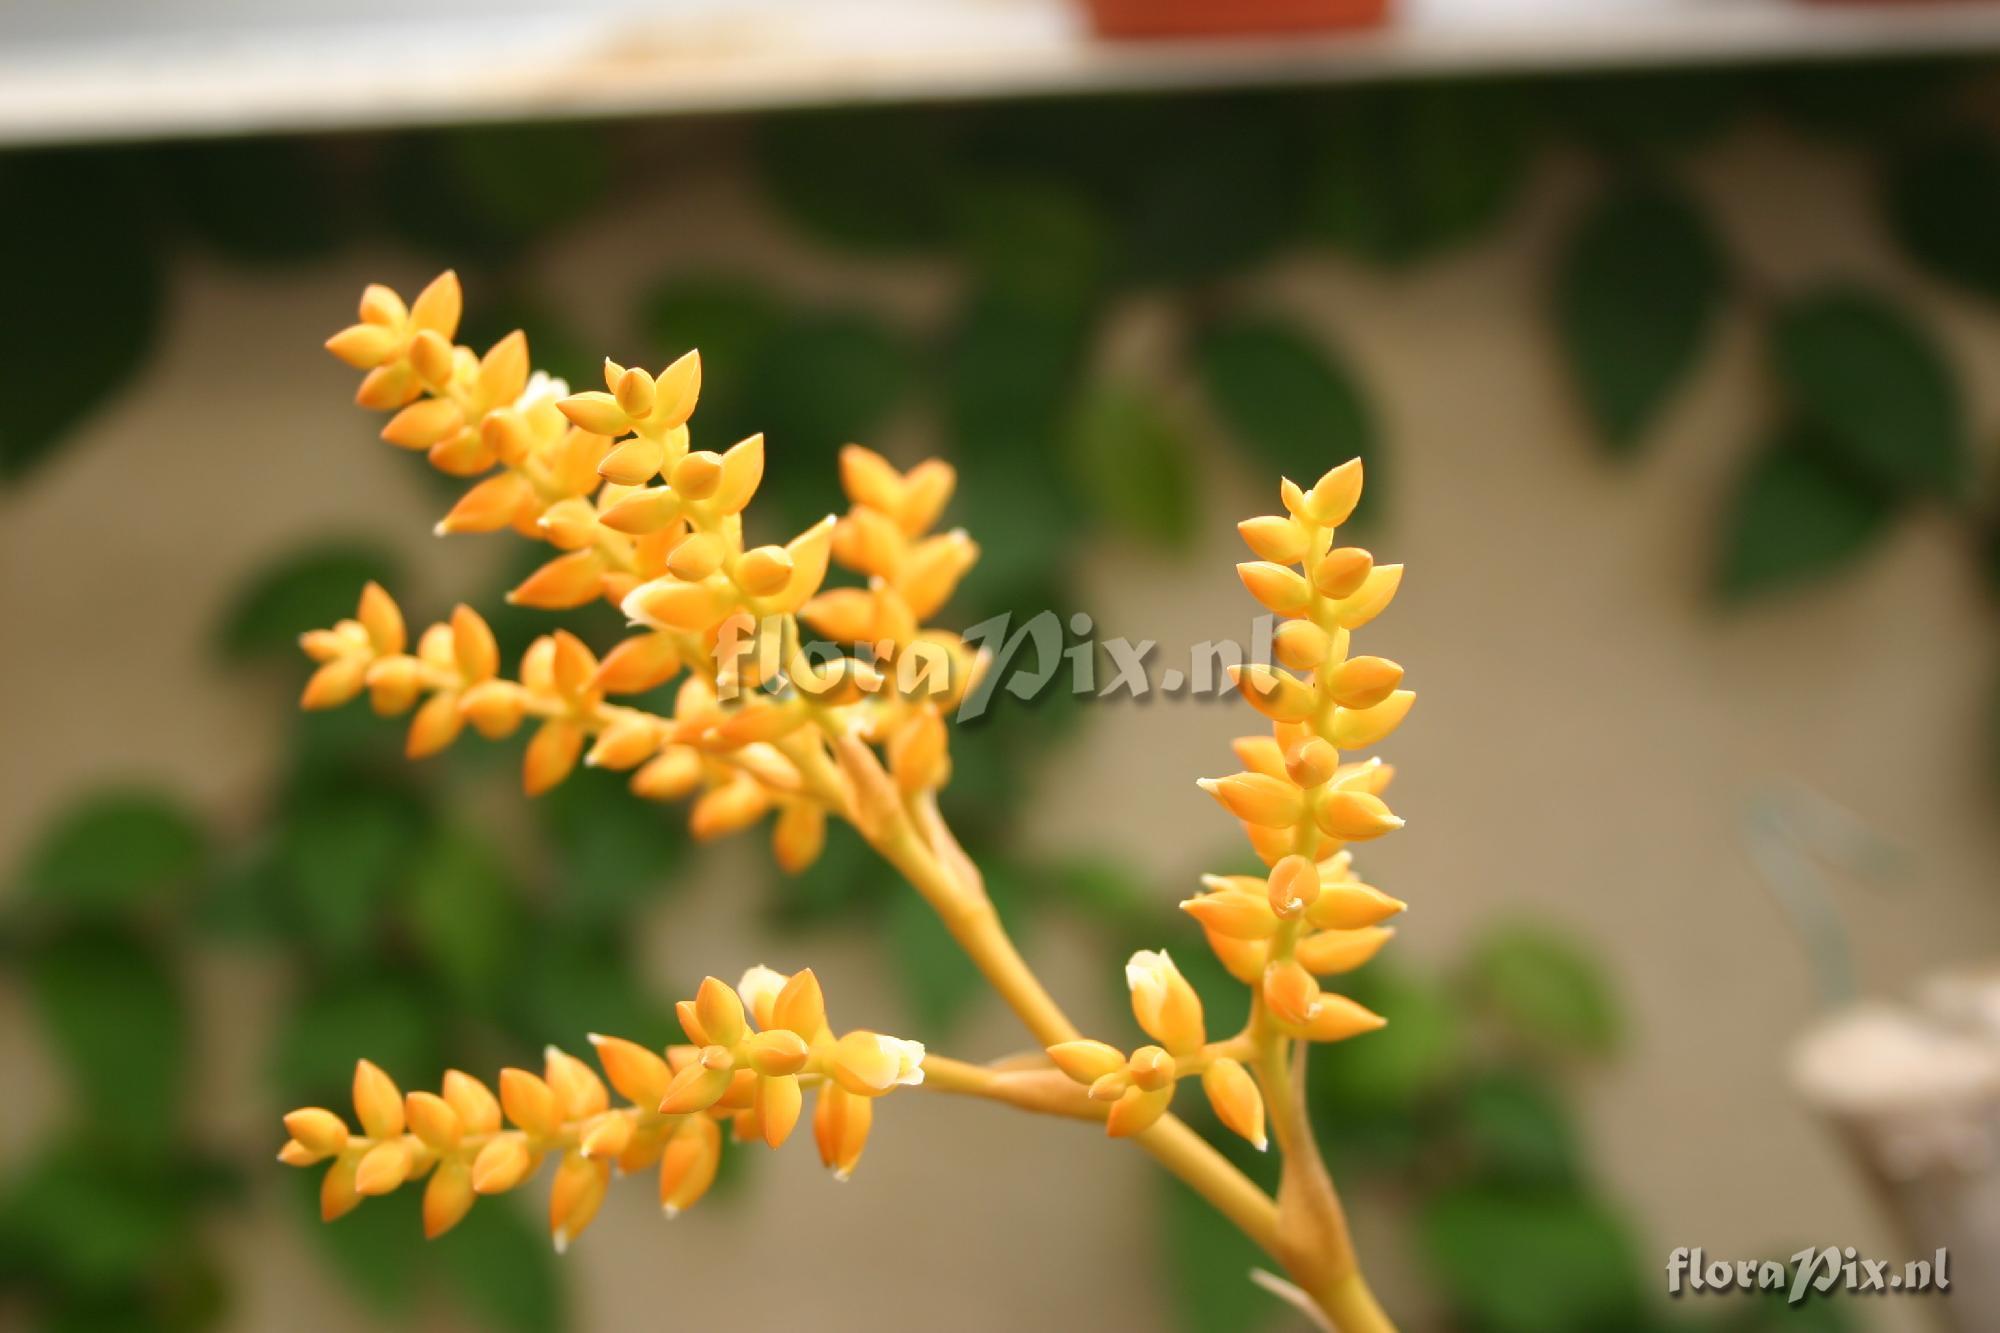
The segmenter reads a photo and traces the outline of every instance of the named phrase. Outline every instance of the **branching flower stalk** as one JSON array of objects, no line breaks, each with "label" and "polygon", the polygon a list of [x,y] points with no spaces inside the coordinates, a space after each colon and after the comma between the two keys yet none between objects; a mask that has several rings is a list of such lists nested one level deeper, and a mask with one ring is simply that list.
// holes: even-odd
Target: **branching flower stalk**
[{"label": "branching flower stalk", "polygon": [[[1257,559],[1237,567],[1248,590],[1279,618],[1272,664],[1246,664],[1232,679],[1272,728],[1234,744],[1244,771],[1201,783],[1241,824],[1269,874],[1203,877],[1204,891],[1181,904],[1253,1001],[1244,1030],[1212,1040],[1197,995],[1165,951],[1136,952],[1125,969],[1135,1017],[1150,1042],[1131,1050],[1082,1035],[1018,953],[935,800],[951,775],[947,716],[988,663],[956,634],[929,625],[979,553],[963,531],[932,532],[954,489],[954,470],[935,460],[903,472],[859,445],[842,450],[839,477],[851,506],[782,544],[745,546],[742,517],[764,474],[761,435],[717,453],[690,448],[702,363],[693,351],[658,374],[605,362],[605,390],[578,393],[532,369],[518,330],[481,355],[453,342],[462,308],[458,281],[446,272],[408,304],[385,286],[366,289],[357,322],[328,340],[333,354],[366,373],[357,401],[393,413],[382,437],[473,483],[437,526],[440,534],[511,529],[556,553],[508,595],[511,602],[558,611],[604,599],[620,606],[636,630],[601,660],[564,629],[536,639],[510,679],[484,619],[464,605],[411,641],[395,601],[370,584],[353,618],[302,638],[317,666],[302,704],[331,708],[366,693],[379,714],[411,714],[406,747],[413,760],[449,747],[467,726],[495,740],[531,724],[522,781],[530,797],[555,787],[580,763],[626,772],[639,798],[691,802],[695,837],[720,838],[771,816],[775,859],[794,872],[818,857],[828,817],[847,820],[924,898],[1042,1049],[995,1065],[960,1062],[867,1029],[835,1035],[814,973],[751,968],[734,988],[712,976],[676,1011],[689,1043],[656,1052],[616,1037],[591,1036],[603,1074],[552,1048],[541,1072],[503,1070],[497,1089],[452,1070],[438,1092],[404,1092],[366,1060],[354,1078],[355,1126],[323,1107],[291,1112],[281,1161],[326,1165],[321,1204],[329,1221],[374,1196],[423,1179],[426,1233],[448,1231],[482,1195],[509,1192],[555,1158],[549,1225],[559,1248],[587,1227],[614,1173],[655,1169],[669,1215],[695,1203],[713,1180],[726,1138],[782,1145],[813,1098],[812,1129],[823,1162],[844,1178],[862,1157],[877,1097],[907,1085],[1105,1125],[1185,1181],[1278,1262],[1301,1306],[1346,1333],[1390,1328],[1366,1285],[1302,1101],[1307,1048],[1380,1028],[1383,1019],[1320,983],[1373,957],[1403,904],[1358,879],[1347,847],[1402,826],[1380,797],[1392,771],[1378,760],[1342,762],[1395,729],[1413,701],[1394,662],[1349,654],[1349,636],[1390,603],[1402,572],[1334,539],[1361,495],[1359,460],[1335,467],[1308,489],[1282,482],[1283,512],[1238,525]],[[1179,1083],[1196,1079],[1223,1125],[1261,1149],[1274,1138],[1284,1165],[1275,1199],[1169,1110]],[[680,677],[669,713],[611,701],[652,692]],[[860,587],[824,587],[833,564],[863,577]]]}]

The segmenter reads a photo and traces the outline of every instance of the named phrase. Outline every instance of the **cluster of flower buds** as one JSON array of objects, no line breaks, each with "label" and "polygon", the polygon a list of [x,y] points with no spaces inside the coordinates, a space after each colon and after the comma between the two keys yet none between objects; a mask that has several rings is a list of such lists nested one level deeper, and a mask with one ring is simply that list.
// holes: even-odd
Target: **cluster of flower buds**
[{"label": "cluster of flower buds", "polygon": [[1317,977],[1349,971],[1373,957],[1392,932],[1381,924],[1405,905],[1356,879],[1347,844],[1381,836],[1403,825],[1381,798],[1394,770],[1377,759],[1343,763],[1341,751],[1371,746],[1394,730],[1408,713],[1415,695],[1401,688],[1402,667],[1381,657],[1349,655],[1350,634],[1384,611],[1400,585],[1401,565],[1377,566],[1367,550],[1335,545],[1336,528],[1347,520],[1361,496],[1362,464],[1356,459],[1328,471],[1309,491],[1283,481],[1284,514],[1248,519],[1238,529],[1258,559],[1237,566],[1243,583],[1262,604],[1283,619],[1272,637],[1276,664],[1247,664],[1235,673],[1245,698],[1272,722],[1271,734],[1239,738],[1234,747],[1245,771],[1200,783],[1241,823],[1268,876],[1205,876],[1207,892],[1181,905],[1202,924],[1217,955],[1234,977],[1257,990],[1260,1015],[1285,1036],[1333,1042],[1383,1025],[1381,1018],[1342,996],[1322,991]]},{"label": "cluster of flower buds", "polygon": [[[423,1202],[424,1231],[433,1238],[459,1223],[479,1196],[505,1193],[525,1182],[551,1154],[559,1160],[550,1200],[549,1227],[559,1251],[591,1222],[613,1175],[657,1168],[661,1205],[670,1217],[697,1202],[716,1177],[727,1123],[737,1141],[761,1140],[775,1148],[787,1139],[801,1116],[805,1091],[815,1091],[814,1132],[823,1163],[845,1180],[865,1148],[875,1097],[923,1081],[923,1046],[867,1031],[832,1034],[818,980],[809,969],[789,976],[757,966],[733,989],[711,976],[677,1011],[691,1044],[657,1052],[618,1037],[591,1036],[604,1078],[574,1057],[550,1047],[542,1074],[516,1068],[502,1070],[496,1095],[485,1083],[455,1070],[446,1074],[440,1093],[400,1091],[387,1074],[365,1059],[355,1069],[353,1102],[358,1130],[327,1108],[305,1107],[283,1117],[289,1137],[278,1157],[290,1166],[329,1164],[321,1186],[322,1216],[330,1222],[372,1197],[427,1178]],[[606,1081],[630,1105],[612,1106]]]},{"label": "cluster of flower buds", "polygon": [[1201,999],[1165,951],[1139,951],[1130,957],[1125,970],[1134,1015],[1141,1029],[1158,1044],[1142,1045],[1128,1054],[1099,1040],[1079,1039],[1050,1046],[1047,1054],[1069,1078],[1087,1087],[1091,1099],[1108,1103],[1106,1130],[1112,1137],[1129,1137],[1146,1130],[1168,1112],[1178,1080],[1197,1076],[1221,1123],[1263,1150],[1267,1145],[1264,1103],[1257,1084],[1238,1057],[1245,1052],[1242,1037],[1215,1043],[1208,1042]]},{"label": "cluster of flower buds", "polygon": [[[803,869],[821,852],[827,815],[860,816],[862,796],[831,742],[851,736],[879,748],[902,798],[934,791],[951,775],[945,718],[984,664],[957,635],[926,626],[976,559],[977,547],[961,530],[928,536],[955,488],[954,470],[933,460],[904,473],[858,445],[843,450],[840,476],[852,506],[781,545],[744,546],[742,515],[764,478],[765,439],[752,435],[720,453],[692,450],[689,424],[701,393],[701,358],[691,351],[658,374],[606,360],[605,390],[579,393],[530,368],[526,339],[517,330],[482,356],[452,342],[463,302],[455,275],[444,273],[409,305],[385,286],[366,289],[358,322],[327,341],[332,353],[367,373],[358,401],[395,414],[382,433],[452,475],[478,479],[438,524],[439,534],[510,529],[559,551],[510,593],[511,602],[557,611],[604,598],[621,607],[637,631],[599,658],[563,630],[535,641],[514,680],[503,678],[492,636],[476,613],[462,606],[407,653],[401,612],[372,584],[355,619],[305,636],[304,648],[321,665],[304,695],[307,708],[336,707],[366,690],[384,715],[414,710],[407,750],[419,758],[451,745],[467,722],[491,739],[535,721],[522,778],[531,796],[556,786],[580,763],[628,772],[637,795],[665,802],[694,797],[690,824],[699,838],[733,833],[776,811],[773,850],[786,869]],[[668,716],[608,702],[665,686],[686,671]],[[833,562],[864,577],[866,586],[822,589]],[[831,642],[803,643],[801,621]]]}]

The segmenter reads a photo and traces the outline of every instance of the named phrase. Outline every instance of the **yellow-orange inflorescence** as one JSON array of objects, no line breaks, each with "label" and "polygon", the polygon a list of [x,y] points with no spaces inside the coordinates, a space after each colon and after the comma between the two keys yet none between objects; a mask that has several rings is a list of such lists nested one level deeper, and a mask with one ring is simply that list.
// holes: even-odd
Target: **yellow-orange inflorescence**
[{"label": "yellow-orange inflorescence", "polygon": [[[806,1091],[815,1093],[814,1134],[823,1162],[843,1179],[854,1169],[866,1144],[874,1099],[897,1087],[923,1082],[923,1046],[867,1031],[832,1034],[818,980],[809,969],[789,976],[758,966],[733,989],[711,976],[677,1012],[692,1044],[655,1051],[617,1037],[592,1036],[603,1078],[581,1060],[550,1047],[541,1074],[514,1067],[501,1071],[497,1091],[458,1070],[446,1074],[440,1092],[401,1092],[387,1074],[365,1059],[356,1068],[352,1092],[357,1129],[326,1108],[308,1107],[288,1113],[281,1161],[298,1167],[328,1162],[321,1189],[322,1217],[332,1221],[370,1197],[425,1179],[423,1209],[425,1233],[434,1238],[459,1223],[479,1196],[505,1193],[524,1183],[551,1155],[558,1159],[548,1224],[559,1250],[584,1230],[598,1209],[612,1175],[657,1168],[660,1203],[669,1217],[694,1204],[714,1181],[727,1124],[736,1140],[782,1145],[801,1118]],[[629,1104],[613,1106],[610,1089]]]},{"label": "yellow-orange inflorescence", "polygon": [[[1136,1140],[1282,1264],[1307,1300],[1346,1328],[1388,1328],[1361,1276],[1301,1100],[1306,1047],[1382,1027],[1382,1018],[1320,984],[1371,959],[1403,904],[1357,879],[1348,846],[1402,827],[1381,797],[1392,771],[1378,760],[1344,761],[1392,732],[1412,705],[1396,663],[1350,653],[1350,636],[1390,604],[1402,572],[1335,538],[1361,497],[1361,463],[1336,466],[1308,489],[1282,483],[1283,512],[1239,525],[1257,559],[1238,566],[1245,587],[1279,618],[1271,662],[1243,665],[1232,678],[1272,729],[1235,743],[1244,771],[1201,784],[1241,822],[1267,873],[1203,877],[1206,891],[1182,904],[1254,1002],[1243,1030],[1211,1040],[1200,998],[1165,951],[1139,951],[1125,967],[1133,1014],[1149,1042],[1129,1051],[1082,1036],[1017,951],[935,801],[952,772],[946,719],[987,663],[957,635],[929,625],[979,554],[963,531],[935,532],[956,480],[937,460],[902,471],[859,445],[842,450],[839,476],[850,506],[780,544],[747,545],[743,520],[765,473],[761,435],[712,453],[691,447],[702,365],[693,350],[658,373],[605,362],[604,390],[577,393],[533,370],[518,331],[482,354],[455,344],[461,293],[447,273],[410,303],[378,286],[328,348],[366,374],[358,401],[394,413],[382,436],[473,484],[437,525],[441,534],[509,529],[556,552],[509,595],[515,603],[556,610],[609,600],[634,629],[602,657],[564,629],[536,639],[509,678],[488,624],[467,606],[411,638],[389,593],[369,585],[353,618],[303,637],[317,664],[303,705],[330,708],[366,693],[381,714],[411,713],[407,749],[418,758],[449,747],[467,725],[493,739],[531,726],[522,779],[531,796],[560,784],[579,763],[624,772],[641,798],[692,801],[692,831],[708,839],[772,816],[776,858],[796,871],[820,854],[828,817],[846,819],[936,910],[955,940],[1037,1039],[1033,1055],[987,1067],[932,1057],[931,1087],[1105,1124],[1109,1135]],[[552,1050],[542,1073],[505,1070],[496,1093],[462,1073],[406,1099],[373,1064],[359,1066],[353,1091],[359,1131],[319,1107],[287,1116],[286,1162],[327,1162],[325,1214],[426,1177],[425,1226],[434,1235],[461,1219],[478,1194],[512,1190],[549,1154],[559,1156],[549,1223],[560,1245],[589,1223],[612,1172],[657,1166],[668,1212],[689,1206],[713,1179],[727,1123],[737,1138],[783,1143],[814,1092],[813,1132],[824,1162],[844,1176],[862,1154],[876,1096],[925,1079],[923,1047],[870,1032],[831,1033],[815,977],[753,969],[734,990],[711,977],[678,1011],[690,1044],[658,1053],[615,1038],[594,1038],[605,1077],[629,1105],[613,1107],[603,1080],[580,1061]],[[1261,1148],[1274,1141],[1286,1158],[1281,1193],[1272,1199],[1170,1112],[1175,1088],[1196,1077],[1221,1124]],[[677,679],[670,709],[635,706]],[[825,586],[835,565],[859,577],[852,586]]]},{"label": "yellow-orange inflorescence", "polygon": [[[797,871],[819,855],[827,814],[867,819],[868,795],[834,745],[849,736],[878,747],[900,794],[914,798],[944,785],[950,772],[944,712],[955,705],[982,665],[957,635],[927,626],[978,555],[963,531],[927,536],[954,491],[954,470],[934,460],[903,473],[858,445],[843,450],[840,475],[852,505],[785,543],[745,547],[742,518],[764,475],[764,438],[754,435],[720,452],[692,451],[689,424],[700,394],[701,362],[692,350],[658,374],[605,362],[605,391],[578,393],[530,368],[525,337],[516,331],[483,355],[452,343],[462,303],[456,276],[445,273],[408,306],[387,287],[369,287],[357,323],[328,340],[334,354],[367,373],[357,400],[395,413],[382,435],[454,476],[481,477],[437,524],[440,534],[509,529],[560,551],[511,592],[514,603],[559,610],[603,598],[621,607],[637,631],[599,660],[581,640],[560,629],[532,644],[513,679],[504,678],[491,632],[470,607],[424,632],[409,652],[400,612],[385,590],[370,585],[354,620],[305,636],[304,648],[321,665],[304,692],[307,708],[335,707],[365,690],[384,715],[414,711],[406,748],[418,758],[450,746],[466,724],[496,740],[532,722],[522,781],[531,796],[556,786],[580,763],[628,772],[637,795],[666,802],[692,796],[691,829],[704,839],[740,830],[777,811],[772,840],[780,863]],[[685,671],[670,714],[610,702],[666,685]],[[831,562],[865,576],[862,587],[822,589]],[[843,651],[805,651],[800,620]]]},{"label": "yellow-orange inflorescence", "polygon": [[1280,490],[1287,514],[1248,519],[1238,529],[1259,560],[1238,565],[1242,581],[1259,601],[1283,619],[1273,635],[1274,664],[1247,664],[1234,674],[1247,700],[1272,722],[1271,734],[1243,737],[1234,746],[1244,771],[1200,784],[1237,818],[1269,872],[1266,876],[1204,876],[1207,892],[1183,903],[1231,974],[1257,991],[1259,1017],[1287,1037],[1333,1042],[1381,1026],[1383,1019],[1342,996],[1322,991],[1317,977],[1348,971],[1369,960],[1393,932],[1381,924],[1405,905],[1357,879],[1346,844],[1376,838],[1403,826],[1380,797],[1394,771],[1378,759],[1343,763],[1340,751],[1369,747],[1400,725],[1415,697],[1400,686],[1402,667],[1379,657],[1349,655],[1350,635],[1384,610],[1400,585],[1401,565],[1376,566],[1366,550],[1335,545],[1337,527],[1348,519],[1360,497],[1363,466],[1355,459],[1331,470],[1307,491],[1286,480]]}]

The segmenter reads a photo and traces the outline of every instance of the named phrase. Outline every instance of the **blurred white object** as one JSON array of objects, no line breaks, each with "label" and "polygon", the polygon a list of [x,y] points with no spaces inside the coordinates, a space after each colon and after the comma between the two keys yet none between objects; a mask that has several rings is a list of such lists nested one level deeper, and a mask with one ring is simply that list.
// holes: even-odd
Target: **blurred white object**
[{"label": "blurred white object", "polygon": [[17,0],[0,6],[0,144],[610,115],[657,114],[814,104],[1310,82],[1433,74],[2000,49],[2000,5],[1822,6],[1787,0],[1402,0],[1385,30],[1320,37],[1105,43],[1089,37],[1080,7],[1069,0],[575,0],[558,7],[528,0],[350,0],[337,7],[274,5],[257,0]]}]

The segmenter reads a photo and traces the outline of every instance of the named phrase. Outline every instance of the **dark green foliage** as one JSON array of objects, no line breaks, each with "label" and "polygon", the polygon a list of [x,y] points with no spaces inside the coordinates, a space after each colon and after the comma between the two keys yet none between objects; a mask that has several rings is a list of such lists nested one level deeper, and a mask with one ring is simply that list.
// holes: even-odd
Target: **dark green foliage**
[{"label": "dark green foliage", "polygon": [[137,787],[103,792],[68,809],[34,847],[22,876],[22,890],[58,913],[117,913],[155,905],[178,897],[194,883],[208,861],[207,836],[184,807],[161,794]]},{"label": "dark green foliage", "polygon": [[1106,385],[1093,392],[1081,405],[1069,428],[1068,454],[1076,488],[1098,517],[1114,529],[1162,547],[1181,548],[1191,536],[1195,517],[1196,483],[1190,446],[1171,417],[1151,395],[1135,388]]},{"label": "dark green foliage", "polygon": [[1726,598],[1743,599],[1827,576],[1854,562],[1884,535],[1897,505],[1897,497],[1885,487],[1859,478],[1821,429],[1795,424],[1783,430],[1750,460],[1725,522],[1717,585]]},{"label": "dark green foliage", "polygon": [[1524,923],[1493,927],[1477,941],[1464,964],[1462,978],[1470,1003],[1516,1038],[1538,1049],[1558,1054],[1606,1056],[1620,1044],[1624,1024],[1607,981],[1591,954],[1569,937],[1540,925]]},{"label": "dark green foliage", "polygon": [[1246,316],[1217,324],[1204,333],[1197,350],[1204,385],[1221,418],[1264,471],[1273,469],[1307,487],[1328,469],[1357,456],[1363,459],[1367,474],[1366,498],[1356,521],[1367,524],[1383,515],[1384,449],[1362,387],[1338,355],[1295,325],[1273,316]]},{"label": "dark green foliage", "polygon": [[217,648],[229,658],[276,656],[298,660],[298,636],[309,630],[327,627],[354,614],[362,586],[371,579],[392,587],[396,577],[394,562],[380,549],[363,542],[342,540],[315,544],[275,560],[238,593],[217,629]]},{"label": "dark green foliage", "polygon": [[1594,206],[1570,238],[1557,275],[1556,314],[1558,334],[1588,412],[1609,447],[1629,453],[1694,366],[1722,296],[1723,269],[1720,255],[1704,221],[1684,198],[1651,184],[1632,184],[1613,191]]},{"label": "dark green foliage", "polygon": [[2000,152],[1990,138],[1966,129],[1931,137],[1902,151],[1887,164],[1883,203],[1891,226],[1906,253],[1936,276],[1958,284],[1990,300],[2000,301]]}]

